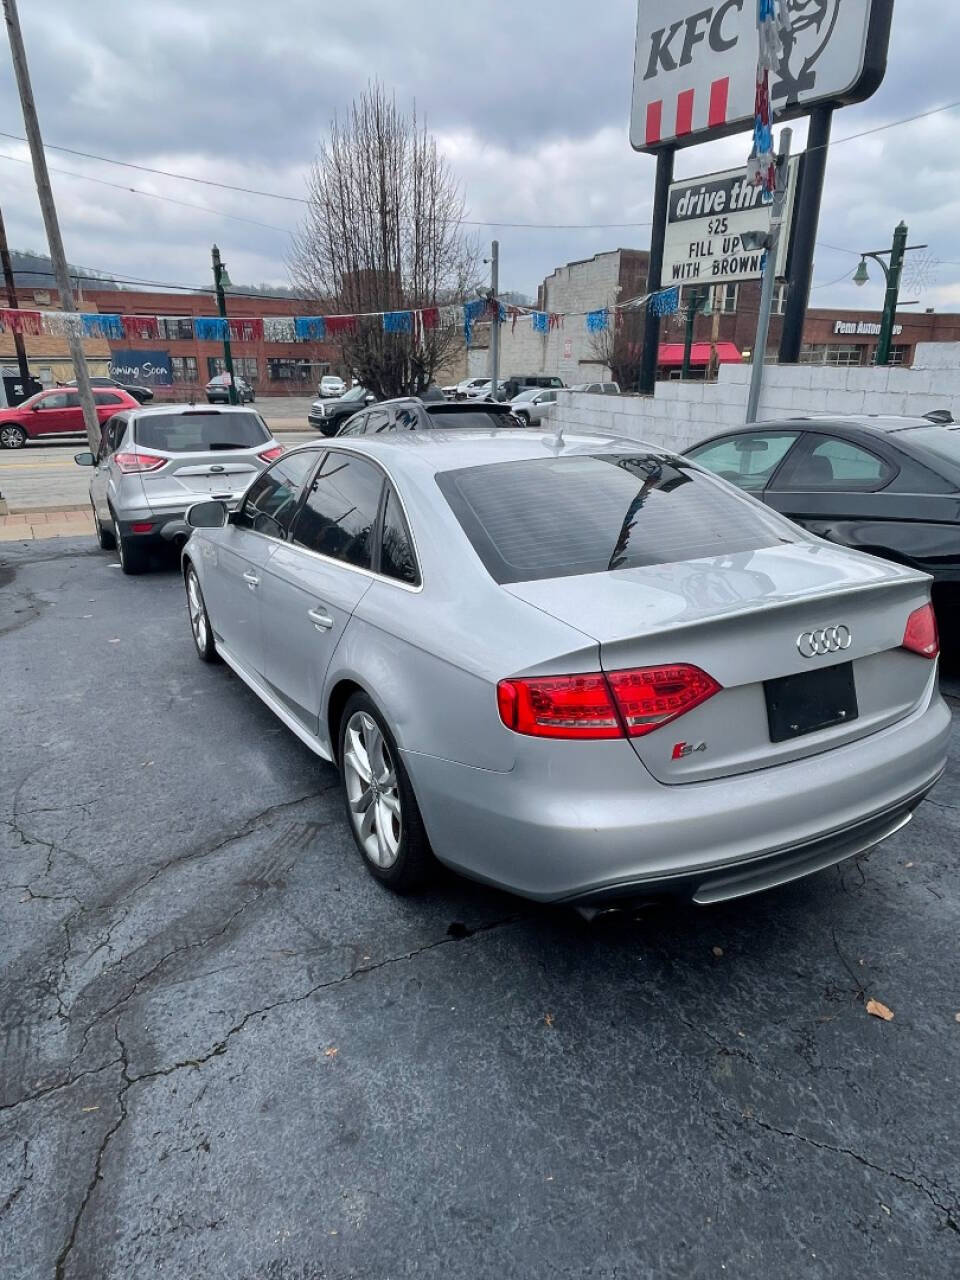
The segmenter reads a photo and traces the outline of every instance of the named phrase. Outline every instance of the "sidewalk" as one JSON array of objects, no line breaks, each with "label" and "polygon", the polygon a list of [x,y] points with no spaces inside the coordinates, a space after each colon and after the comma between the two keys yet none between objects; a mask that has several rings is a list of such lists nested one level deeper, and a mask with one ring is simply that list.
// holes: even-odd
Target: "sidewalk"
[{"label": "sidewalk", "polygon": [[32,511],[4,516],[0,515],[0,542],[25,541],[56,537],[75,537],[87,535],[93,536],[94,530],[92,515],[89,508],[82,510],[56,510]]}]

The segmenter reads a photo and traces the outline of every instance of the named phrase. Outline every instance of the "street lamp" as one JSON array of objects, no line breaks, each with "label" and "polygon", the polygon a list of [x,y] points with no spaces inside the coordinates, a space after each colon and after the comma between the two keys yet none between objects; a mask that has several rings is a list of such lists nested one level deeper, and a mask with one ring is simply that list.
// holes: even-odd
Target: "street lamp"
[{"label": "street lamp", "polygon": [[[886,286],[883,314],[875,361],[878,366],[888,366],[904,256],[907,251],[926,248],[927,245],[907,246],[908,227],[902,220],[895,229],[891,250],[868,251],[861,254],[861,259],[853,278],[854,283],[860,288],[870,281],[866,258],[874,259],[883,272]],[[889,265],[882,260],[889,256]]]},{"label": "street lamp", "polygon": [[215,243],[212,248],[212,260],[215,289],[219,315],[224,322],[223,333],[224,362],[228,378],[228,394],[230,403],[234,405],[238,403],[235,382],[224,291],[224,287],[233,287],[226,266],[222,263],[218,247]]},{"label": "street lamp", "polygon": [[709,301],[710,293],[708,288],[703,289],[695,288],[690,291],[687,303],[686,326],[685,338],[681,376],[681,380],[686,380],[690,377],[692,348],[695,320],[698,311],[704,314]]}]

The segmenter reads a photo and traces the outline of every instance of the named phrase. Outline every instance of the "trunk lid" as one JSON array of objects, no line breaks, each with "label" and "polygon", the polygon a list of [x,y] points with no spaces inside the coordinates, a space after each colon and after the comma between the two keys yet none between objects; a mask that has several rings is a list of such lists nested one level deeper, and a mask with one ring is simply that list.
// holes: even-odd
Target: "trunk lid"
[{"label": "trunk lid", "polygon": [[238,500],[265,465],[259,454],[277,445],[257,411],[237,406],[226,411],[172,406],[168,409],[147,412],[135,421],[134,434],[138,450],[166,459],[164,466],[155,471],[139,473],[147,505],[152,507],[181,508],[204,498],[217,498],[228,502]]},{"label": "trunk lid", "polygon": [[[907,617],[929,599],[928,579],[912,570],[814,543],[795,543],[713,558],[503,585],[511,594],[594,637],[598,642],[604,671],[683,663],[701,668],[723,687],[713,697],[671,722],[630,742],[642,762],[658,780],[667,783],[707,780],[772,766],[863,738],[907,716],[927,697],[937,664],[901,648]],[[794,698],[792,705],[805,711],[821,697],[836,696],[829,686],[852,679],[856,709],[847,708],[843,721],[797,734],[773,742],[767,699]],[[799,638],[827,632],[826,653],[801,653],[817,646]],[[768,683],[797,675],[805,678],[786,693]],[[848,666],[823,681],[816,674]]]}]

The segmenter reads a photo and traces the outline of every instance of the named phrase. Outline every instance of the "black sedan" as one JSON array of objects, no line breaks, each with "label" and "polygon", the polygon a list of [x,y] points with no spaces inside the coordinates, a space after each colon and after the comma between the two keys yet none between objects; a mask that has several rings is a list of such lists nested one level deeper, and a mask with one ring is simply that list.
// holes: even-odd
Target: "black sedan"
[{"label": "black sedan", "polygon": [[[134,384],[125,384],[109,377],[93,376],[89,378],[92,388],[112,388],[122,390],[142,404],[154,400],[154,392],[150,387]],[[67,382],[59,385],[74,387],[77,385],[75,378]]]},{"label": "black sedan", "polygon": [[521,428],[525,425],[514,413],[509,403],[485,401],[448,402],[442,399],[425,397],[405,397],[379,403],[370,409],[359,412],[345,422],[337,434],[341,436],[369,435],[394,430],[417,430],[467,428],[486,430],[492,428]]},{"label": "black sedan", "polygon": [[796,418],[767,422],[709,439],[686,451],[688,457],[738,486],[820,537],[928,572],[934,577],[934,599],[940,620],[956,632],[960,611],[960,427],[941,423],[937,414],[934,419],[901,417]]}]

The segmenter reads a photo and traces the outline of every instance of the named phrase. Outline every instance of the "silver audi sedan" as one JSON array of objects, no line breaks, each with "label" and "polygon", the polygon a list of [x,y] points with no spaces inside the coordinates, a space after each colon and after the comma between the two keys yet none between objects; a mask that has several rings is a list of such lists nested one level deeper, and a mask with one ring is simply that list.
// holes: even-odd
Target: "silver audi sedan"
[{"label": "silver audi sedan", "polygon": [[222,658],[305,744],[340,770],[346,813],[360,852],[373,877],[403,891],[427,877],[434,858],[467,875],[536,900],[589,905],[669,891],[708,904],[782,884],[866,851],[902,827],[944,769],[950,718],[936,684],[938,644],[927,576],[817,539],[689,460],[639,442],[586,434],[460,432],[396,433],[310,445],[287,453],[254,481],[237,511],[210,500],[191,507],[183,567],[194,641],[203,661]]}]

